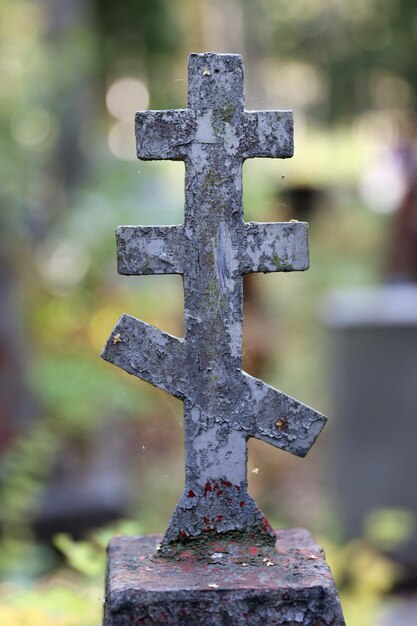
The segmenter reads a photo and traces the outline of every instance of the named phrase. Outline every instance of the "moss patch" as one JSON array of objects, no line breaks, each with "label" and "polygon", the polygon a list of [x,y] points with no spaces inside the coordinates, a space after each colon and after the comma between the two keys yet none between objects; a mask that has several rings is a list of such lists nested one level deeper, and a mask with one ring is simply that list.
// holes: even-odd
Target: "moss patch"
[{"label": "moss patch", "polygon": [[229,103],[228,102],[224,102],[221,106],[220,111],[220,116],[223,122],[230,122],[233,116],[233,112],[234,112],[233,106]]}]

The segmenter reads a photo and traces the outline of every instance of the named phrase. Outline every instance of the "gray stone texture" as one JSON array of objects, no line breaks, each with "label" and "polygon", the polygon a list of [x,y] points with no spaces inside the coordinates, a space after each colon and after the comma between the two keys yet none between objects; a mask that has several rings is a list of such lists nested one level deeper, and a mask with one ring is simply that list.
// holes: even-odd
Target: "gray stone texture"
[{"label": "gray stone texture", "polygon": [[105,626],[240,626],[263,626],[275,624],[282,626],[341,626],[345,624],[332,576],[320,549],[314,542],[308,532],[302,529],[276,531],[276,547],[252,542],[214,540],[203,553],[197,548],[183,550],[174,561],[158,556],[157,548],[162,536],[128,537],[115,538],[110,542],[105,609]]},{"label": "gray stone texture", "polygon": [[183,226],[124,226],[117,229],[118,269],[123,274],[181,273],[184,281],[185,335],[183,339],[172,336],[128,315],[123,315],[114,329],[102,353],[103,358],[184,401],[185,445],[185,487],[162,543],[162,552],[169,557],[176,544],[192,539],[236,532],[258,537],[273,546],[275,534],[247,491],[247,439],[253,437],[302,457],[307,453],[324,426],[326,417],[242,371],[242,326],[243,274],[254,272],[306,270],[308,265],[307,223],[244,223],[243,218],[242,191],[242,167],[244,159],[255,157],[291,157],[293,153],[293,127],[291,111],[244,111],[243,67],[240,55],[190,54],[189,67],[188,109],[183,110],[139,112],[136,116],[137,153],[140,159],[172,159],[185,161],[185,217]]}]

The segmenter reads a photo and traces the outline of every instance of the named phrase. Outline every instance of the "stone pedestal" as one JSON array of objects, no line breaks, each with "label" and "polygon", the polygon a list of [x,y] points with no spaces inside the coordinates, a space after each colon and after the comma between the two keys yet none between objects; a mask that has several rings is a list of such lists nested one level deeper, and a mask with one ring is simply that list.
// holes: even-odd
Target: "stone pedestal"
[{"label": "stone pedestal", "polygon": [[341,626],[345,624],[333,578],[320,549],[306,530],[302,529],[278,530],[276,546],[267,548],[256,545],[244,544],[238,539],[226,541],[218,538],[199,547],[190,548],[186,545],[170,560],[162,559],[157,550],[162,536],[119,537],[112,540],[109,546],[104,626],[151,626],[155,625],[210,626],[268,625],[275,624],[282,626]]}]

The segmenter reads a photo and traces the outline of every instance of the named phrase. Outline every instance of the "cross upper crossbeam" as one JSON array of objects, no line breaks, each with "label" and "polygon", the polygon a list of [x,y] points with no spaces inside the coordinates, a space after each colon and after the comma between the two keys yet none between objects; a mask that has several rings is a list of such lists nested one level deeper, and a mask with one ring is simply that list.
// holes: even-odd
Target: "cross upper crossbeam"
[{"label": "cross upper crossbeam", "polygon": [[[192,142],[213,143],[227,142],[229,137],[222,138],[211,129],[205,133],[204,124],[208,125],[208,118],[203,118],[199,125],[197,116],[190,110],[149,111],[136,113],[136,120],[137,157],[143,160],[185,160],[188,155]],[[288,158],[293,156],[293,144],[292,140],[293,118],[291,111],[244,111],[242,117],[235,113],[243,127],[244,132],[238,132],[233,141],[238,142],[240,155],[243,160],[256,157],[279,158]],[[225,108],[215,112],[225,124],[233,125],[227,121],[229,114]]]},{"label": "cross upper crossbeam", "polygon": [[[143,160],[184,160],[189,157],[194,143],[221,144],[233,155],[237,155],[243,160],[256,157],[287,158],[293,156],[293,116],[291,111],[244,111],[243,69],[239,55],[213,55],[204,59],[202,55],[193,54],[189,59],[189,108],[181,110],[153,111],[137,112],[136,117],[136,129],[137,157]],[[214,108],[206,105],[212,102],[211,93],[213,86],[219,84],[218,73],[224,75],[227,70],[223,100],[219,99]],[[227,96],[227,92],[233,93],[233,103]]]},{"label": "cross upper crossbeam", "polygon": [[194,538],[208,532],[220,533],[236,531],[253,535],[264,541],[273,541],[275,536],[254,502],[247,493],[247,438],[254,437],[300,456],[307,453],[326,422],[323,415],[242,371],[243,275],[252,272],[306,270],[309,264],[307,224],[298,222],[278,223],[245,223],[243,219],[242,186],[242,164],[247,157],[292,157],[293,147],[292,113],[285,111],[249,112],[244,109],[243,69],[240,55],[192,54],[189,60],[188,108],[183,110],[139,112],[136,116],[137,153],[140,159],[169,159],[185,161],[185,217],[183,225],[146,227],[142,226],[123,226],[116,229],[118,268],[121,274],[182,273],[184,285],[184,339],[174,337],[128,315],[121,316],[101,355],[126,371],[184,400],[185,452],[185,487],[163,542],[164,553],[168,554],[172,543]]}]

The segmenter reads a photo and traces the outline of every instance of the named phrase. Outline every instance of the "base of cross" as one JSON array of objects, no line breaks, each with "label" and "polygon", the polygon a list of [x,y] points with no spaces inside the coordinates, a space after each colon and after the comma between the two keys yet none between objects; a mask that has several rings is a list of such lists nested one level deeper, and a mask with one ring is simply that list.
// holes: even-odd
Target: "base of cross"
[{"label": "base of cross", "polygon": [[162,536],[115,537],[109,544],[104,626],[153,625],[180,626],[227,626],[276,624],[282,626],[344,626],[345,622],[332,574],[324,559],[323,553],[306,530],[302,529],[276,530],[277,540],[275,546],[242,543],[238,540],[216,538],[202,550],[197,545],[179,550],[175,559],[166,559],[157,552]]}]

